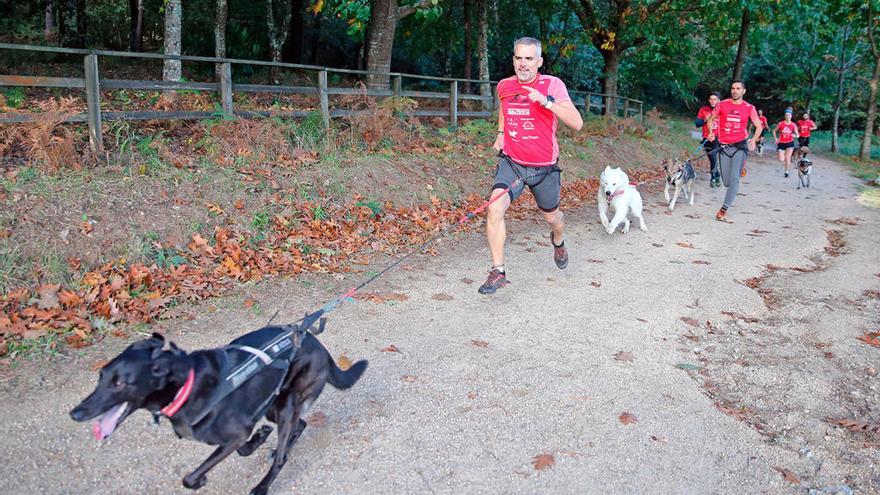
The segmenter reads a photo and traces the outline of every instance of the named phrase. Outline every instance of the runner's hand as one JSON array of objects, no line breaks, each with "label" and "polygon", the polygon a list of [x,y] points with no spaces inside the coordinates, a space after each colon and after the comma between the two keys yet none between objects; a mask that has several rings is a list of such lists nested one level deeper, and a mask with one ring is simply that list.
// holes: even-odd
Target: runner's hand
[{"label": "runner's hand", "polygon": [[504,134],[502,133],[498,133],[495,141],[493,145],[493,150],[494,148],[496,152],[498,152],[502,151],[504,144]]},{"label": "runner's hand", "polygon": [[748,147],[749,151],[751,151],[755,150],[756,146],[756,142],[754,139],[750,139],[748,142]]},{"label": "runner's hand", "polygon": [[531,101],[536,102],[543,106],[544,106],[548,103],[548,99],[538,90],[534,88],[527,86],[522,87],[529,92],[528,97]]},{"label": "runner's hand", "polygon": [[713,133],[710,133],[706,138],[709,142],[713,142],[715,141],[715,137]]}]

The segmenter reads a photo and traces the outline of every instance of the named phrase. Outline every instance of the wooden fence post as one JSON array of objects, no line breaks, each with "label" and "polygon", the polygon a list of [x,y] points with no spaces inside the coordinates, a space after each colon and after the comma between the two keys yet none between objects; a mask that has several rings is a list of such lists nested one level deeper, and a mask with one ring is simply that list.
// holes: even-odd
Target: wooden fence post
[{"label": "wooden fence post", "polygon": [[398,98],[402,96],[402,75],[395,75],[393,81],[393,92],[394,96]]},{"label": "wooden fence post", "polygon": [[629,114],[629,104],[630,100],[628,99],[624,99],[624,113],[623,117],[626,118],[628,118]]},{"label": "wooden fence post", "polygon": [[644,124],[643,109],[643,104],[640,100],[639,105],[639,117],[640,123]]},{"label": "wooden fence post", "polygon": [[458,81],[452,81],[450,85],[450,119],[452,127],[457,127],[458,123]]},{"label": "wooden fence post", "polygon": [[496,109],[495,105],[498,100],[498,87],[496,83],[492,88],[491,94],[492,98],[486,107],[489,111],[495,113]]},{"label": "wooden fence post", "polygon": [[84,61],[85,77],[85,85],[87,105],[87,117],[89,132],[89,138],[90,146],[93,152],[99,155],[104,153],[102,134],[102,124],[100,104],[100,84],[97,54],[85,55]]},{"label": "wooden fence post", "polygon": [[234,117],[231,63],[220,63],[220,87],[222,111],[225,119],[231,119]]},{"label": "wooden fence post", "polygon": [[320,110],[321,111],[323,124],[325,129],[329,129],[330,115],[329,109],[328,88],[328,74],[327,70],[322,70],[318,72]]}]

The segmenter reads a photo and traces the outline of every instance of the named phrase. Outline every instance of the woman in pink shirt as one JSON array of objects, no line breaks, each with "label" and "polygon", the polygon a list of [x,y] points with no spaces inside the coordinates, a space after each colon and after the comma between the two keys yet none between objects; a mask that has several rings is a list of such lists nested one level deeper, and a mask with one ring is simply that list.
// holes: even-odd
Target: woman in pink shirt
[{"label": "woman in pink shirt", "polygon": [[783,121],[779,122],[773,130],[774,139],[777,143],[778,157],[784,168],[784,177],[789,177],[789,170],[791,167],[791,159],[795,144],[794,140],[799,137],[797,124],[792,121],[792,110],[788,107],[785,111],[785,117]]}]

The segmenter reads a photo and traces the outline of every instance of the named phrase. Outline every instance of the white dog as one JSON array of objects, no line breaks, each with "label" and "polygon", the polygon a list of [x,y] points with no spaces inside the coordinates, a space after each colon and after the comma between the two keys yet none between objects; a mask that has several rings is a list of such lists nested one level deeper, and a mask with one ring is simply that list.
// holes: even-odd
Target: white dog
[{"label": "white dog", "polygon": [[[608,234],[612,234],[621,223],[623,223],[622,233],[628,233],[630,225],[630,221],[627,215],[629,211],[638,219],[641,231],[648,231],[642,216],[643,204],[641,196],[635,186],[630,184],[628,177],[620,168],[612,168],[607,166],[600,176],[600,183],[597,195],[597,202],[600,219]],[[614,209],[614,215],[610,222],[607,216],[607,211],[609,206]]]}]

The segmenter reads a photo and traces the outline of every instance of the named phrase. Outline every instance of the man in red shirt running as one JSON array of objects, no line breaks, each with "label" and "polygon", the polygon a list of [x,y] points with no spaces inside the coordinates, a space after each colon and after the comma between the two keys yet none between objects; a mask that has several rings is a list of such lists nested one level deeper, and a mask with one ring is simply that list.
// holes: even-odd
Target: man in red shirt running
[{"label": "man in red shirt running", "polygon": [[571,101],[564,83],[558,78],[541,74],[537,71],[543,64],[540,41],[534,38],[524,37],[514,43],[513,65],[516,74],[499,82],[497,89],[500,102],[498,116],[498,134],[493,146],[501,156],[497,167],[490,197],[502,196],[488,207],[486,230],[492,261],[492,267],[486,281],[477,291],[483,294],[491,294],[508,283],[504,265],[504,245],[506,237],[505,214],[510,205],[528,186],[551,229],[550,241],[553,247],[555,264],[561,269],[567,267],[568,255],[564,243],[564,229],[563,214],[559,209],[561,186],[561,171],[558,167],[559,148],[556,133],[558,121],[575,130],[580,130],[583,124],[582,117]]},{"label": "man in red shirt running", "polygon": [[809,113],[805,112],[802,119],[797,122],[798,131],[799,135],[798,140],[798,148],[809,147],[811,131],[816,130],[818,126],[809,117]]},{"label": "man in red shirt running", "polygon": [[[722,147],[719,151],[719,169],[722,181],[727,190],[722,206],[716,215],[716,220],[725,221],[727,211],[732,205],[738,191],[739,183],[745,161],[749,151],[755,149],[757,139],[762,131],[762,126],[754,106],[746,102],[742,99],[746,91],[744,83],[736,79],[731,86],[731,97],[718,103],[709,118],[710,130],[716,119],[718,123],[717,136],[711,133],[708,137],[709,141],[717,139]],[[755,127],[755,135],[748,140],[748,124],[749,120]]]},{"label": "man in red shirt running", "polygon": [[783,121],[779,122],[773,130],[773,137],[777,144],[778,155],[779,161],[784,165],[784,177],[788,179],[791,165],[792,154],[794,150],[794,139],[799,138],[798,131],[798,125],[791,121],[792,114],[792,110],[788,107],[785,111],[785,117]]},{"label": "man in red shirt running", "polygon": [[719,145],[717,140],[709,141],[708,137],[710,133],[717,133],[717,126],[718,120],[714,121],[714,127],[710,129],[707,121],[713,110],[720,100],[720,95],[716,92],[711,92],[708,97],[708,104],[699,109],[695,122],[695,126],[702,129],[703,146],[710,163],[710,187],[720,187],[720,180],[717,165],[717,159]]},{"label": "man in red shirt running", "polygon": [[764,138],[769,129],[768,119],[763,115],[763,111],[760,109],[757,110],[759,119],[762,125],[762,130],[761,134],[758,139],[757,144],[758,155],[761,156],[763,155]]}]

